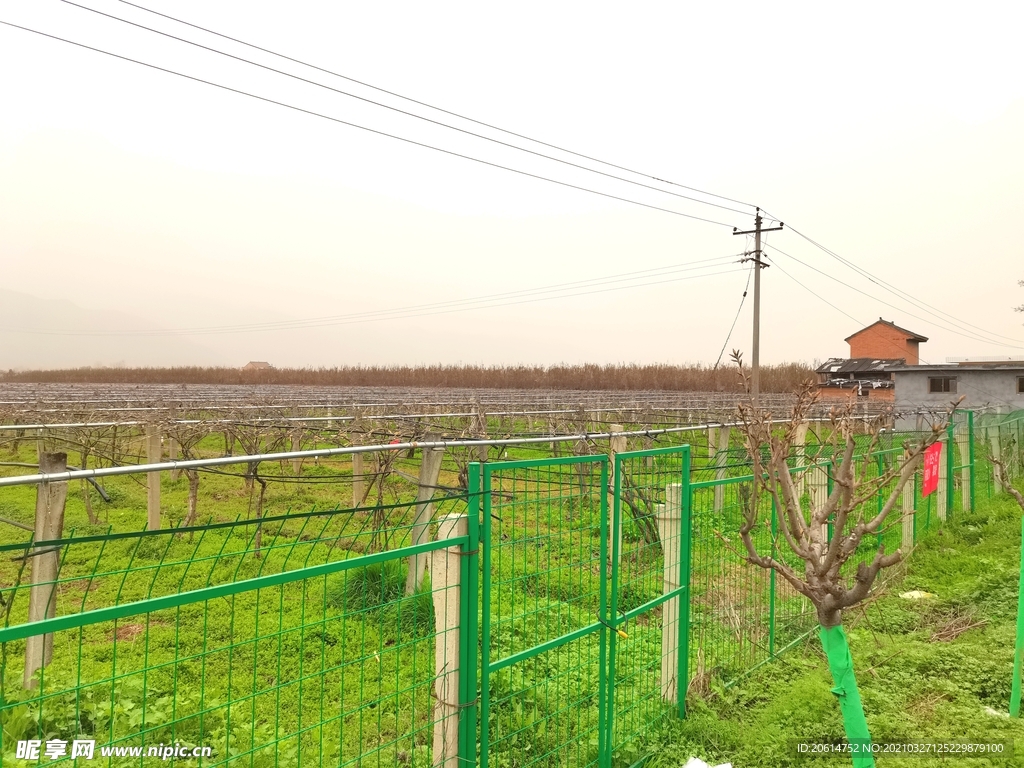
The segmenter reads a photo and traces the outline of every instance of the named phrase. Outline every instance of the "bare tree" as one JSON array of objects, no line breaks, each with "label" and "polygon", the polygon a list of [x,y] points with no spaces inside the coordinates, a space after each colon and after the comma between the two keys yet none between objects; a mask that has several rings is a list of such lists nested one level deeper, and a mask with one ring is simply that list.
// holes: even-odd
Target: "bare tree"
[{"label": "bare tree", "polygon": [[990,461],[999,468],[1001,477],[1003,478],[1002,487],[1005,491],[1013,497],[1024,512],[1024,494],[1016,488],[1012,484],[1016,474],[1014,465],[1014,461],[1007,462],[1005,455],[998,457],[989,452],[989,457]]},{"label": "bare tree", "polygon": [[[192,423],[186,422],[171,422],[167,428],[168,436],[176,441],[182,460],[189,460],[198,459],[198,444],[212,432],[214,426],[207,422],[197,421]],[[187,512],[182,524],[185,528],[195,523],[198,513],[198,493],[200,478],[200,470],[195,467],[182,469],[188,481]]]},{"label": "bare tree", "polygon": [[[80,470],[88,469],[89,459],[100,452],[109,439],[110,428],[106,426],[81,426],[68,429],[68,442],[79,449],[80,457]],[[94,511],[89,490],[89,482],[83,478],[81,485],[84,506],[90,524],[96,524],[100,522],[99,517]],[[89,424],[95,417],[91,414],[87,414],[84,418],[84,423]]]},{"label": "bare tree", "polygon": [[[864,600],[881,570],[900,562],[902,551],[887,553],[881,544],[870,561],[860,563],[852,583],[845,583],[840,571],[868,536],[878,534],[901,499],[903,487],[911,480],[922,460],[924,451],[941,437],[944,424],[934,424],[930,435],[909,445],[903,457],[878,475],[868,475],[869,462],[858,461],[856,435],[866,428],[862,417],[854,417],[850,406],[833,410],[828,428],[822,433],[824,452],[834,457],[833,492],[817,505],[805,502],[788,461],[796,448],[797,432],[817,399],[806,389],[800,396],[789,421],[779,428],[767,412],[756,413],[744,405],[739,406],[740,422],[753,465],[754,489],[740,531],[748,562],[775,571],[815,605],[820,625],[827,627],[840,625],[842,611]],[[758,500],[766,491],[776,506],[778,531],[788,548],[805,563],[802,575],[784,561],[758,552],[751,533],[760,525],[770,525]],[[860,452],[868,455],[878,447],[879,432],[889,419],[881,414],[867,424],[868,440]],[[884,488],[887,495],[880,510],[870,504]],[[833,529],[831,539],[828,534],[830,521]]]},{"label": "bare tree", "polygon": [[[824,455],[831,457],[833,489],[823,500],[803,494],[791,463],[804,424],[817,399],[810,384],[800,394],[788,422],[774,425],[771,414],[740,405],[739,416],[752,466],[752,491],[746,499],[740,533],[746,562],[777,573],[814,605],[820,627],[819,632],[834,681],[849,741],[864,742],[870,740],[842,621],[844,611],[867,599],[880,572],[901,562],[903,551],[887,552],[883,543],[847,577],[844,565],[863,551],[862,543],[879,533],[900,502],[904,486],[913,478],[927,448],[940,438],[945,424],[934,424],[930,434],[906,443],[903,456],[879,473],[869,472],[870,462],[861,459],[877,449],[880,431],[888,422],[888,416],[877,417],[866,425],[867,438],[858,446],[857,435],[865,433],[864,417],[854,418],[853,404],[832,411],[830,423],[817,435]],[[755,540],[755,531],[771,529],[771,509],[760,501],[767,495],[774,504],[777,534],[770,534],[770,552]],[[802,562],[802,570],[779,552],[784,546]],[[880,493],[884,497],[880,506],[876,503]]]}]

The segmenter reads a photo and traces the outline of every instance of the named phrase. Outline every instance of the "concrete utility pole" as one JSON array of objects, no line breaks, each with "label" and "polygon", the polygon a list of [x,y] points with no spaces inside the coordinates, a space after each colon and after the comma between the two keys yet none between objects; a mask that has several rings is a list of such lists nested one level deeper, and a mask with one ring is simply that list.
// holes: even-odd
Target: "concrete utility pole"
[{"label": "concrete utility pole", "polygon": [[760,270],[770,265],[762,262],[761,238],[762,232],[782,230],[785,225],[780,221],[778,227],[762,228],[762,217],[759,206],[756,210],[754,230],[740,231],[734,228],[733,235],[755,234],[755,244],[753,252],[744,254],[753,258],[745,258],[741,261],[753,261],[755,265],[754,280],[753,331],[751,367],[751,392],[753,409],[757,410],[759,406],[759,393],[760,387],[759,380],[760,368],[759,364],[760,324]]}]

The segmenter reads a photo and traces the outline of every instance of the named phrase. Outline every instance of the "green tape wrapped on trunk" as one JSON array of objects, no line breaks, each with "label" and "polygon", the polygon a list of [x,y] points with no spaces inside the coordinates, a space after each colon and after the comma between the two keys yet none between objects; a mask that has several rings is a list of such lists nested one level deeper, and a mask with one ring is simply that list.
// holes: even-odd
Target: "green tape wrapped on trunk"
[{"label": "green tape wrapped on trunk", "polygon": [[832,692],[837,696],[844,724],[847,741],[860,750],[868,749],[853,755],[853,768],[874,768],[875,762],[870,752],[871,737],[868,728],[854,673],[852,657],[843,627],[840,625],[831,627],[820,627],[820,637],[834,683]]}]

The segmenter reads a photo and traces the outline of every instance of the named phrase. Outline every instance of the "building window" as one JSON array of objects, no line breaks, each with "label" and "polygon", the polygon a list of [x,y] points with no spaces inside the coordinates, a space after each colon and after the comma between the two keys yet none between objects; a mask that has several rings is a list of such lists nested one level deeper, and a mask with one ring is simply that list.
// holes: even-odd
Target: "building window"
[{"label": "building window", "polygon": [[957,377],[929,377],[929,393],[957,393]]},{"label": "building window", "polygon": [[1017,377],[1017,394],[1024,394],[1024,376],[1019,376],[1021,377]]}]

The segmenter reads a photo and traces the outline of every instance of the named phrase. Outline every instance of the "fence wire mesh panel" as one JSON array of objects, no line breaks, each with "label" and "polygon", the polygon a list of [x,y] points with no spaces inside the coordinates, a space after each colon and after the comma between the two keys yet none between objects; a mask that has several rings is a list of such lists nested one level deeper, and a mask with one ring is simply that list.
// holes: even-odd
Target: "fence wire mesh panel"
[{"label": "fence wire mesh panel", "polygon": [[[467,549],[468,536],[448,536],[407,547],[413,507],[396,505],[381,519],[381,509],[327,511],[287,518],[145,533],[87,537],[32,544],[32,551],[61,549],[59,577],[45,586],[56,598],[56,617],[32,624],[20,621],[29,586],[18,578],[2,595],[8,614],[0,635],[0,724],[0,765],[26,765],[14,752],[19,741],[40,742],[36,763],[74,762],[73,740],[94,740],[96,764],[137,765],[166,744],[210,749],[194,764],[233,766],[359,766],[430,765],[439,740],[458,739],[459,710],[465,695],[458,682],[439,672],[439,659],[459,659],[459,581],[439,576],[451,547]],[[23,686],[26,646],[44,632],[52,636],[52,659]],[[441,562],[417,589],[406,589],[408,563],[424,556]],[[442,513],[457,509],[465,522],[465,497],[439,502]],[[466,571],[460,562],[444,576]]]},{"label": "fence wire mesh panel", "polygon": [[[688,445],[626,452],[626,437],[606,436],[614,457],[578,455],[534,460],[535,454],[502,448],[514,461],[479,463],[481,445],[451,457],[454,468],[439,464],[437,478],[408,474],[394,493],[378,479],[376,504],[146,531],[91,529],[56,540],[0,544],[0,765],[52,763],[45,747],[66,738],[56,762],[74,760],[70,741],[95,738],[97,764],[140,764],[151,746],[174,744],[210,748],[199,766],[438,766],[482,765],[497,768],[642,765],[665,719],[684,715],[686,696],[706,693],[715,679],[729,684],[798,643],[818,622],[809,602],[784,579],[747,563],[739,533],[746,513],[759,506],[753,544],[802,573],[804,565],[779,538],[778,513],[769,494],[755,494],[752,462],[740,430],[719,425],[702,436],[696,468]],[[956,510],[972,510],[975,485],[996,492],[1023,470],[1024,416],[957,416],[945,432],[937,492],[924,496],[919,470],[897,500],[886,527],[865,538],[842,572],[848,577],[881,546],[906,552]],[[805,513],[836,490],[836,457],[828,445],[827,428],[805,435],[789,461]],[[885,477],[931,431],[857,435],[857,470],[864,481]],[[876,515],[889,500],[896,482],[888,477],[858,508],[865,516]],[[29,622],[33,591],[53,596],[51,617]],[[1003,456],[1007,479],[978,461],[979,456]],[[39,742],[35,759],[19,760],[18,742]],[[40,582],[33,564],[46,560],[54,569]]]},{"label": "fence wire mesh panel", "polygon": [[982,483],[984,488],[983,492],[990,498],[994,495],[1004,492],[1006,485],[1024,476],[1024,411],[1016,411],[1006,414],[984,414],[979,417],[975,437],[975,446],[976,456],[1000,460],[1005,467],[1006,477],[996,461],[988,460],[983,463],[984,471],[978,471],[978,482]]},{"label": "fence wire mesh panel", "polygon": [[604,741],[607,629],[601,618],[607,614],[608,566],[608,467],[607,456],[487,464],[483,469],[483,564],[482,605],[481,766],[496,768],[537,766],[596,766]]},{"label": "fence wire mesh panel", "polygon": [[[739,554],[741,545],[733,534],[743,525],[744,512],[753,502],[753,479],[749,465],[729,467],[730,478],[693,481],[690,486],[692,541],[690,588],[690,646],[689,673],[691,685],[704,690],[714,676],[731,682],[753,667],[770,658],[773,642],[774,578],[770,572],[747,565]],[[772,530],[760,527],[750,532],[759,551],[772,551]],[[764,512],[770,520],[770,501],[765,497],[760,500]]]},{"label": "fence wire mesh panel", "polygon": [[611,735],[608,764],[632,765],[645,756],[652,733],[669,716],[682,715],[687,684],[688,598],[690,540],[688,494],[683,493],[690,470],[690,452],[688,446],[616,454],[613,476],[614,503],[611,536],[612,577],[607,622],[618,630],[609,634],[610,703],[609,708]]}]

